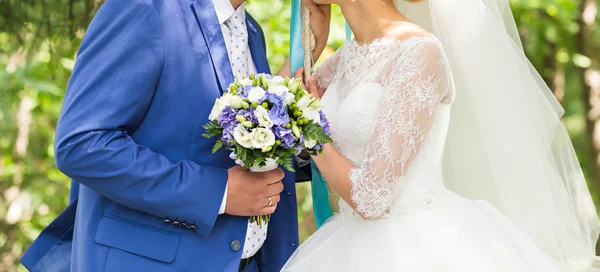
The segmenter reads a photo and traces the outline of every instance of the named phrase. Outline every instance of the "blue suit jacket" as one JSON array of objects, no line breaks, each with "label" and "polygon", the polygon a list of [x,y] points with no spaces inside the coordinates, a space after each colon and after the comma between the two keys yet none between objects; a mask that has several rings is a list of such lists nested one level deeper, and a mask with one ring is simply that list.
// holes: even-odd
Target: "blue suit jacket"
[{"label": "blue suit jacket", "polygon": [[[35,241],[22,258],[22,263],[32,271],[94,271],[237,271],[244,243],[248,218],[218,214],[227,179],[227,169],[234,164],[225,151],[210,154],[215,140],[202,137],[203,128],[215,100],[233,79],[226,48],[211,0],[106,0],[91,23],[83,40],[65,98],[56,134],[55,153],[58,168],[72,179],[72,203]],[[259,268],[264,271],[278,271],[298,245],[297,216],[294,174],[286,172],[281,200],[269,223],[268,238],[256,257]],[[262,29],[251,17],[247,16],[250,49],[258,72],[269,72]],[[178,226],[162,222],[166,219],[186,223]]]}]

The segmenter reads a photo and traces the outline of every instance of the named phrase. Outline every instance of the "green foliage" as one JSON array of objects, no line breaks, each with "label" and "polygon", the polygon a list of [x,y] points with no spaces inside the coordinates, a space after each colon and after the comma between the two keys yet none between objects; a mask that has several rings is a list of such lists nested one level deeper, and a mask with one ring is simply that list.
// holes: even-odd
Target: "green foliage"
[{"label": "green foliage", "polygon": [[206,132],[207,133],[202,134],[203,136],[207,138],[211,138],[217,136],[222,135],[223,129],[218,123],[216,120],[214,120],[204,125]]},{"label": "green foliage", "polygon": [[276,162],[283,167],[289,171],[294,172],[295,171],[291,157],[298,152],[294,149],[275,148],[268,152],[263,152],[259,150],[245,148],[234,141],[229,142],[234,145],[233,149],[238,159],[242,161],[246,166],[250,166],[257,165],[262,167],[266,165],[266,158],[276,158]]},{"label": "green foliage", "polygon": [[[311,121],[311,122],[304,126],[303,131],[305,138],[306,141],[315,141],[317,145],[322,145],[326,143],[332,143],[333,141],[329,136],[324,133],[323,128],[316,123]],[[308,152],[312,155],[317,155],[321,151],[323,150],[316,151],[318,150],[311,150]]]}]

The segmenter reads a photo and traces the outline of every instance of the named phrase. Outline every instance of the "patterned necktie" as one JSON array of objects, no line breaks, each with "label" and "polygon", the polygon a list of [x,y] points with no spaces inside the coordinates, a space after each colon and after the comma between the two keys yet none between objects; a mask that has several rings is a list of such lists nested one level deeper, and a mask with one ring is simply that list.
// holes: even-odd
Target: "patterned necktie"
[{"label": "patterned necktie", "polygon": [[[229,19],[224,23],[230,30],[231,35],[230,40],[229,55],[232,71],[234,76],[238,74],[243,77],[248,77],[250,73],[249,63],[250,52],[248,44],[248,34],[245,19],[239,11],[235,10]],[[253,256],[263,244],[266,238],[268,224],[261,226],[249,222],[247,229],[247,235],[242,254],[243,259]]]},{"label": "patterned necktie", "polygon": [[237,9],[225,23],[231,32],[230,48],[229,57],[233,75],[239,74],[243,77],[249,76],[249,58],[248,35],[245,19]]}]

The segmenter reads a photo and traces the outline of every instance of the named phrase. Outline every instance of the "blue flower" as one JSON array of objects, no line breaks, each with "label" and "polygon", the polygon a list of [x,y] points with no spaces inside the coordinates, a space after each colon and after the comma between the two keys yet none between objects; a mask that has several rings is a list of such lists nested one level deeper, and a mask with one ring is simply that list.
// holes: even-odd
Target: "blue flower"
[{"label": "blue flower", "polygon": [[232,139],[233,139],[233,134],[234,128],[240,123],[235,119],[236,113],[237,115],[236,110],[230,107],[226,107],[220,115],[219,115],[217,120],[219,124],[223,127],[223,131],[221,140],[222,140],[229,146],[231,146],[231,144],[227,142]]},{"label": "blue flower", "polygon": [[292,129],[287,129],[283,126],[278,125],[274,127],[274,131],[277,139],[281,140],[281,146],[286,148],[290,148],[294,147],[294,144],[295,138],[292,133]]},{"label": "blue flower", "polygon": [[269,92],[268,92],[266,96],[269,101],[270,102],[277,105],[283,105],[283,97],[280,97],[273,93]]},{"label": "blue flower", "polygon": [[227,106],[221,113],[217,118],[217,122],[225,129],[230,126],[237,126],[236,113],[237,115],[236,110],[231,107]]},{"label": "blue flower", "polygon": [[276,103],[275,102],[269,113],[269,117],[274,125],[279,125],[284,126],[290,122],[290,118],[286,107],[280,104]]},{"label": "blue flower", "polygon": [[258,123],[258,121],[253,111],[249,110],[242,109],[237,112],[238,115],[242,116],[248,120],[251,121],[256,124]]},{"label": "blue flower", "polygon": [[244,88],[243,91],[239,92],[238,91],[238,96],[242,97],[243,98],[247,98],[250,90],[255,86],[249,85],[247,86],[242,87]]},{"label": "blue flower", "polygon": [[225,142],[227,146],[233,146],[233,144],[229,142],[229,141],[234,139],[233,134],[234,130],[237,125],[233,126],[233,125],[226,128],[224,128],[221,140]]},{"label": "blue flower", "polygon": [[326,135],[330,136],[330,125],[325,115],[322,110],[320,111],[319,112],[320,116],[320,120],[319,127],[320,125],[323,129],[323,131]]}]

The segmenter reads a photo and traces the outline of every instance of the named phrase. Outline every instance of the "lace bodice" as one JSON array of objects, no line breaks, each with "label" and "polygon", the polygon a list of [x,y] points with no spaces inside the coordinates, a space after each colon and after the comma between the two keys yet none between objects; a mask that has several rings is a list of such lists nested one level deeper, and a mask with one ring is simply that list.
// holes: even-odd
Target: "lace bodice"
[{"label": "lace bodice", "polygon": [[[442,169],[441,164],[454,88],[447,60],[440,43],[433,37],[413,37],[406,40],[384,38],[369,44],[361,44],[350,40],[316,71],[321,86],[329,88],[323,98],[324,109],[331,124],[331,131],[335,147],[356,166],[351,172],[351,197],[358,211],[366,217],[374,218],[399,213],[420,206],[443,201],[443,195],[449,193],[443,188]],[[354,213],[350,206],[340,200],[340,213]]]}]

